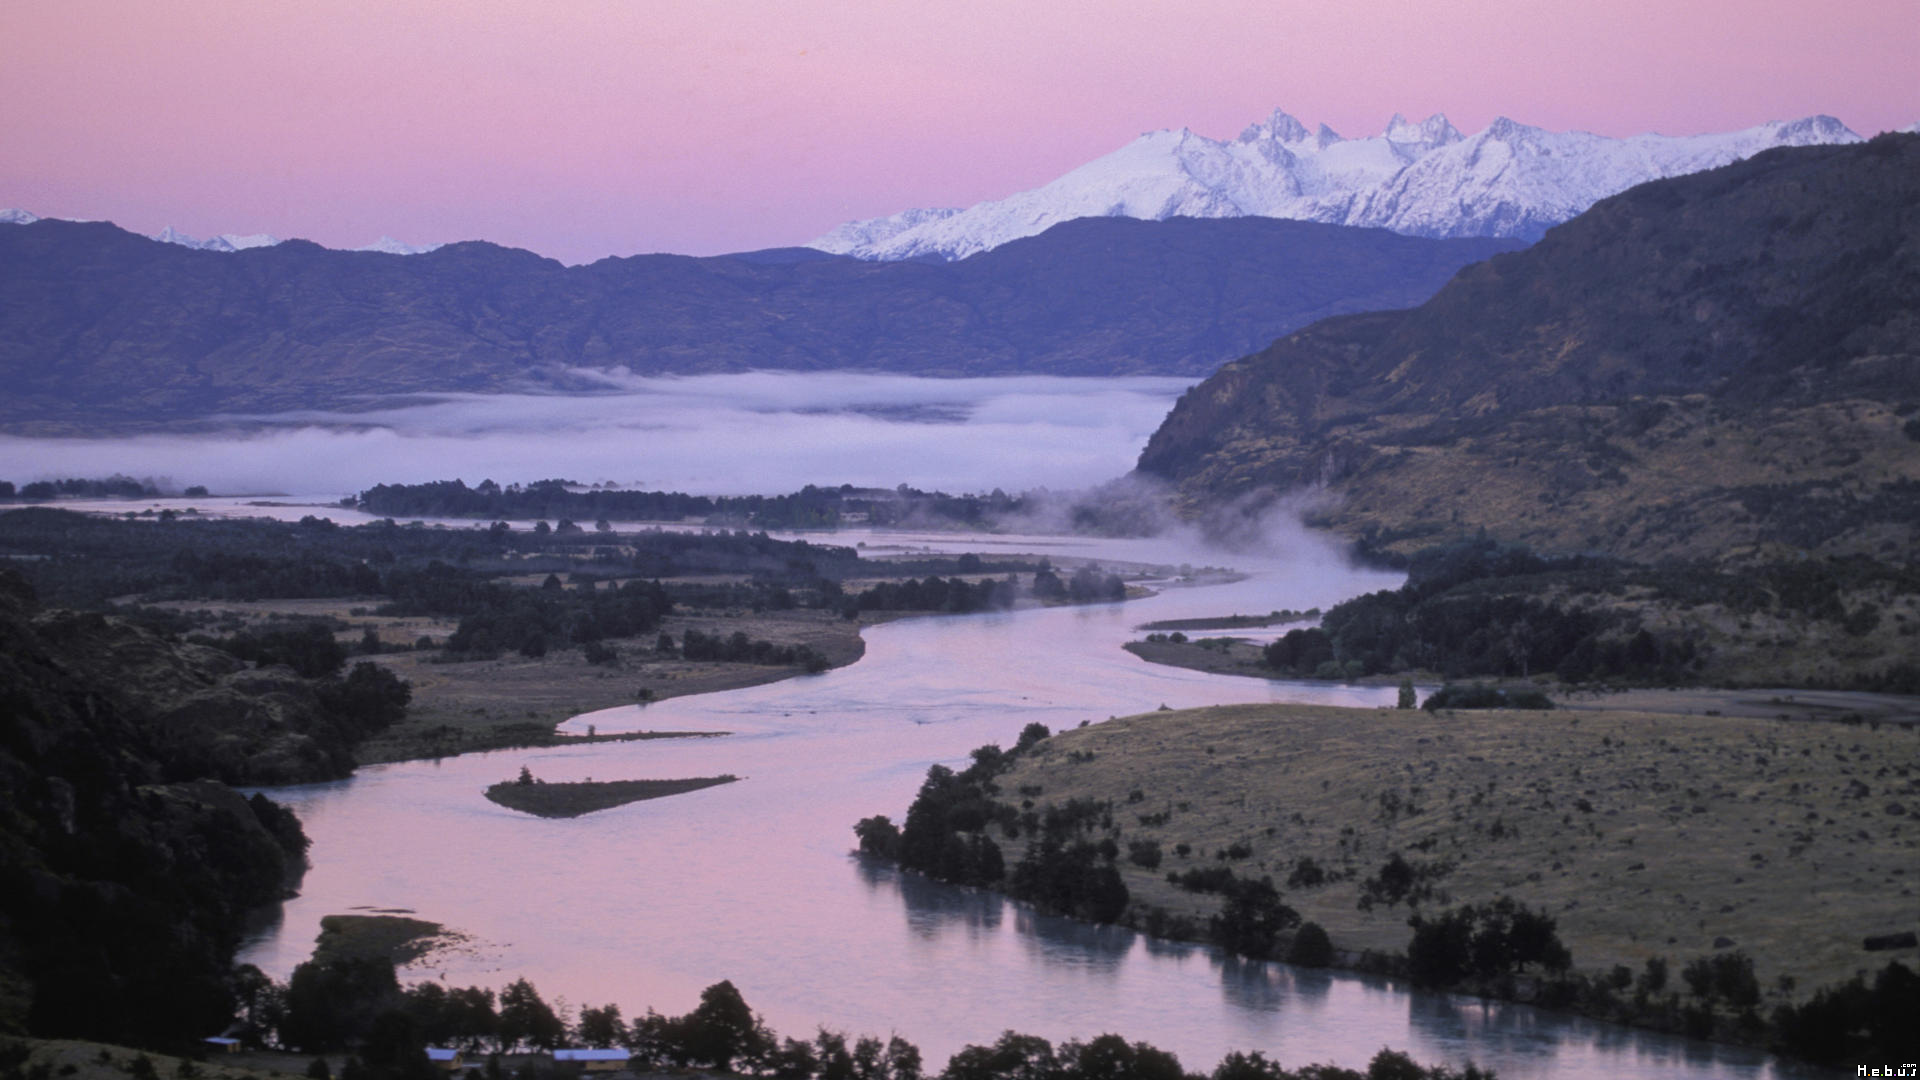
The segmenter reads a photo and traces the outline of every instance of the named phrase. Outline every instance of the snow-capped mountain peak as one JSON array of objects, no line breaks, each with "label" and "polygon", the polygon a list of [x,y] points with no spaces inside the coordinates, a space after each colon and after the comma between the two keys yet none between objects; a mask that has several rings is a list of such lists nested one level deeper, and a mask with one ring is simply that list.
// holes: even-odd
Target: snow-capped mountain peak
[{"label": "snow-capped mountain peak", "polygon": [[1717,167],[1776,146],[1856,142],[1861,138],[1833,117],[1813,116],[1726,133],[1679,137],[1644,135],[1615,139],[1582,132],[1554,132],[1500,116],[1479,133],[1465,136],[1438,112],[1417,124],[1396,113],[1379,136],[1346,140],[1324,123],[1315,129],[1277,108],[1229,141],[1218,141],[1185,129],[1151,132],[1036,189],[962,209],[914,210],[843,225],[807,246],[869,259],[962,258],[1081,216],[1126,216],[1157,220],[1175,216],[1218,217],[1253,215],[1385,228],[1413,235],[1535,237],[1607,196],[1649,180]]},{"label": "snow-capped mountain peak", "polygon": [[9,208],[10,209],[0,209],[0,224],[30,224],[40,219],[38,216],[25,210]]},{"label": "snow-capped mountain peak", "polygon": [[1396,112],[1389,121],[1383,137],[1388,141],[1397,144],[1417,144],[1432,147],[1444,146],[1461,140],[1463,136],[1442,113],[1436,113],[1416,125]]},{"label": "snow-capped mountain peak", "polygon": [[1307,142],[1311,136],[1307,128],[1296,118],[1283,110],[1276,108],[1267,120],[1257,122],[1245,128],[1235,142],[1250,143],[1260,141],[1270,141],[1285,144],[1295,144]]}]

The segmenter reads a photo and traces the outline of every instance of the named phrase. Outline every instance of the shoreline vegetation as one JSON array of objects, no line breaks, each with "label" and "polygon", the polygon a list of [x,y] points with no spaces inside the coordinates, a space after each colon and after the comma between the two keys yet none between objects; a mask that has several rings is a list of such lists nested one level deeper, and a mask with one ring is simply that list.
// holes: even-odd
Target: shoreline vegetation
[{"label": "shoreline vegetation", "polygon": [[550,782],[535,778],[524,766],[518,779],[493,784],[484,790],[485,797],[496,804],[524,813],[545,818],[571,818],[640,801],[672,796],[737,781],[742,778],[729,774],[712,777],[676,779],[641,779],[608,781]]},{"label": "shoreline vegetation", "polygon": [[[1147,713],[1051,735],[1031,724],[1011,750],[982,746],[964,771],[933,767],[901,826],[882,815],[856,825],[860,851],[948,881],[996,889],[1056,913],[1127,926],[1154,936],[1212,943],[1247,956],[1388,975],[1421,985],[1531,1003],[1616,1023],[1758,1046],[1822,1062],[1894,1047],[1887,1018],[1920,1009],[1913,897],[1920,763],[1912,728],[1642,712],[1439,711],[1255,705]],[[1808,897],[1819,897],[1820,924],[1805,920]]]},{"label": "shoreline vegetation", "polygon": [[[811,1038],[782,1038],[756,1014],[729,980],[707,986],[693,1011],[674,1017],[649,1008],[628,1018],[619,1004],[569,1006],[562,997],[550,1004],[525,977],[499,988],[449,986],[437,978],[401,985],[396,967],[431,948],[464,944],[467,936],[421,919],[389,914],[328,916],[312,957],[296,967],[284,985],[247,966],[235,972],[240,1005],[228,1051],[209,1060],[205,1043],[194,1048],[208,1073],[191,1061],[173,1066],[180,1079],[234,1080],[257,1073],[366,1080],[426,1080],[444,1073],[428,1060],[428,1047],[468,1054],[465,1077],[546,1080],[566,1076],[558,1050],[613,1050],[623,1077],[751,1076],[798,1080],[1031,1080],[1294,1080],[1494,1080],[1495,1073],[1473,1066],[1421,1065],[1404,1053],[1384,1048],[1370,1055],[1365,1071],[1329,1064],[1291,1070],[1256,1052],[1229,1051],[1208,1074],[1186,1071],[1172,1053],[1112,1033],[1060,1042],[1007,1029],[993,1043],[962,1046],[937,1073],[914,1044],[896,1033],[883,1039],[820,1027]],[[89,1044],[89,1060],[60,1074],[88,1080],[159,1080],[144,1052],[120,1062],[117,1047]],[[69,1061],[68,1043],[0,1038],[0,1080],[42,1080],[51,1073],[17,1071],[41,1051]]]},{"label": "shoreline vegetation", "polygon": [[[1144,625],[1145,637],[1125,647],[1145,659],[1219,673],[1283,678],[1358,681],[1382,677],[1533,681],[1580,688],[1667,687],[1746,687],[1920,695],[1920,572],[1862,559],[1810,559],[1735,569],[1700,563],[1642,565],[1594,555],[1556,556],[1482,538],[1422,550],[1402,563],[1409,577],[1401,588],[1354,597],[1323,612],[1221,617]],[[1186,632],[1276,625],[1276,621],[1303,622],[1262,645],[1228,636],[1190,640]]]}]

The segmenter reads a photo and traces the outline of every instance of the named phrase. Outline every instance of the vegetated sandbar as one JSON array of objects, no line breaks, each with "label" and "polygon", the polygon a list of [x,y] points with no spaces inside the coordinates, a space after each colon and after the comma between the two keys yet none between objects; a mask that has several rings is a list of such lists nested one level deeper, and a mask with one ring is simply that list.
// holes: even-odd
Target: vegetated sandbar
[{"label": "vegetated sandbar", "polygon": [[722,776],[663,780],[653,779],[548,783],[509,781],[494,784],[485,790],[486,797],[497,804],[522,812],[549,818],[574,817],[634,802],[680,794],[735,781],[740,778],[729,773]]},{"label": "vegetated sandbar", "polygon": [[[1506,895],[1555,917],[1577,972],[1601,973],[1663,955],[1676,973],[1693,958],[1736,949],[1749,955],[1771,1006],[1899,959],[1911,966],[1917,950],[1866,952],[1864,938],[1913,929],[1920,850],[1920,737],[1907,727],[1623,711],[1441,711],[1254,705],[1148,713],[1059,733],[1037,745],[996,782],[1042,809],[1078,798],[1108,803],[1119,850],[1158,851],[1153,867],[1117,859],[1134,904],[1124,918],[1138,926],[1152,907],[1205,924],[1220,899],[1169,884],[1167,872],[1226,865],[1239,877],[1271,876],[1287,904],[1323,926],[1351,964],[1362,951],[1403,952],[1411,938],[1405,904],[1358,908],[1361,885],[1396,853],[1415,863],[1449,865],[1424,911]],[[1323,883],[1309,887],[1288,884],[1303,858],[1326,871]]]},{"label": "vegetated sandbar", "polygon": [[341,960],[377,958],[402,966],[433,951],[467,940],[465,935],[451,931],[439,923],[392,913],[332,914],[322,917],[313,957],[319,963]]},{"label": "vegetated sandbar", "polygon": [[1138,629],[1149,631],[1177,631],[1263,628],[1297,622],[1308,622],[1318,617],[1319,612],[1316,608],[1312,614],[1292,611],[1277,611],[1263,615],[1249,615],[1237,614],[1222,616],[1159,620],[1139,625]]}]

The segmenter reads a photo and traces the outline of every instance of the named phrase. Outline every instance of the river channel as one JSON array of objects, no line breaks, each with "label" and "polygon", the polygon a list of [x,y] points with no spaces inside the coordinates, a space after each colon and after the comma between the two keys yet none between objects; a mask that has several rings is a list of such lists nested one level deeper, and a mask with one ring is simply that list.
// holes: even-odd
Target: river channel
[{"label": "river channel", "polygon": [[[363,768],[350,780],[273,791],[298,812],[314,845],[302,891],[241,955],[281,980],[308,954],[323,914],[405,908],[471,937],[402,975],[463,985],[529,978],[550,1001],[685,1013],[706,984],[729,978],[778,1033],[808,1038],[818,1026],[912,1039],[937,1069],[956,1048],[1014,1029],[1058,1040],[1114,1032],[1176,1052],[1188,1070],[1208,1071],[1229,1049],[1258,1050],[1291,1067],[1321,1060],[1359,1067],[1383,1045],[1428,1061],[1475,1061],[1507,1077],[1745,1077],[1801,1075],[1764,1055],[1450,995],[1407,992],[1384,980],[1240,961],[1211,950],[1046,916],[991,894],[935,884],[852,856],[852,822],[877,812],[900,818],[930,763],[957,763],[982,742],[1008,743],[1032,720],[1059,729],[1158,708],[1269,700],[1373,706],[1391,703],[1393,689],[1213,676],[1145,664],[1119,648],[1147,620],[1319,606],[1398,583],[1394,575],[1352,568],[1320,541],[1294,533],[1265,555],[1198,556],[1157,542],[839,534],[828,543],[911,544],[944,551],[1038,550],[1144,563],[1227,562],[1249,575],[1233,584],[1170,588],[1128,604],[908,619],[867,629],[865,658],[844,669],[755,688],[593,713],[571,721],[573,728],[731,731],[728,737],[511,751]],[[546,781],[739,775],[743,781],[567,820],[536,819],[488,803],[481,790],[525,766]]]}]

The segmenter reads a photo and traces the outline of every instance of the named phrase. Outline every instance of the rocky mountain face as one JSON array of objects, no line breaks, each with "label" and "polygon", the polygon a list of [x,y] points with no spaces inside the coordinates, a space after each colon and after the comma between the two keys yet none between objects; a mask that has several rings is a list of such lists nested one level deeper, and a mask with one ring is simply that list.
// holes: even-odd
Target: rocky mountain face
[{"label": "rocky mountain face", "polygon": [[[137,702],[141,680],[159,673],[158,695],[189,689],[208,658],[198,655],[164,657],[173,648],[155,637],[98,617],[42,612],[19,575],[0,570],[0,1028],[50,1037],[83,1037],[143,1046],[180,1046],[222,1029],[232,1014],[229,970],[246,910],[281,899],[304,867],[305,838],[293,814],[262,796],[246,797],[199,772],[184,748],[192,730]],[[202,742],[218,739],[217,726],[197,725]],[[121,667],[133,654],[146,654],[148,662]]]},{"label": "rocky mountain face", "polygon": [[1347,140],[1322,124],[1316,132],[1279,110],[1231,140],[1213,140],[1186,130],[1152,132],[1039,188],[963,209],[917,209],[841,226],[810,245],[820,250],[875,260],[964,258],[1075,218],[1120,216],[1156,220],[1177,216],[1208,218],[1256,216],[1383,228],[1408,235],[1438,237],[1493,236],[1532,240],[1605,197],[1646,181],[1716,168],[1773,147],[1856,143],[1861,138],[1832,117],[1817,116],[1726,133],[1671,137],[1650,134],[1618,139],[1581,132],[1553,132],[1501,118],[1476,134],[1465,136],[1439,114],[1417,124],[1395,115],[1380,136]]},{"label": "rocky mountain face", "polygon": [[1529,248],[1468,268],[1419,309],[1326,319],[1226,367],[1185,395],[1141,455],[1139,471],[1175,482],[1189,508],[1291,492],[1318,492],[1325,522],[1401,551],[1483,532],[1555,551],[1599,551],[1634,558],[1768,559],[1810,552],[1912,564],[1920,537],[1920,137],[1895,133],[1860,145],[1777,150],[1710,172],[1645,184],[1602,202]]},{"label": "rocky mountain face", "polygon": [[965,262],[873,264],[802,249],[710,258],[641,256],[570,268],[527,252],[470,242],[411,257],[330,251],[299,241],[229,253],[190,250],[137,237],[109,225],[46,221],[0,228],[0,424],[19,430],[81,430],[233,412],[262,412],[348,405],[377,395],[590,385],[582,370],[622,368],[637,374],[857,369],[944,376],[1011,374],[1203,374],[1279,335],[1331,314],[1418,304],[1463,266],[1517,245],[1511,241],[1417,239],[1380,231],[1257,219],[1216,221],[1080,220]]}]

